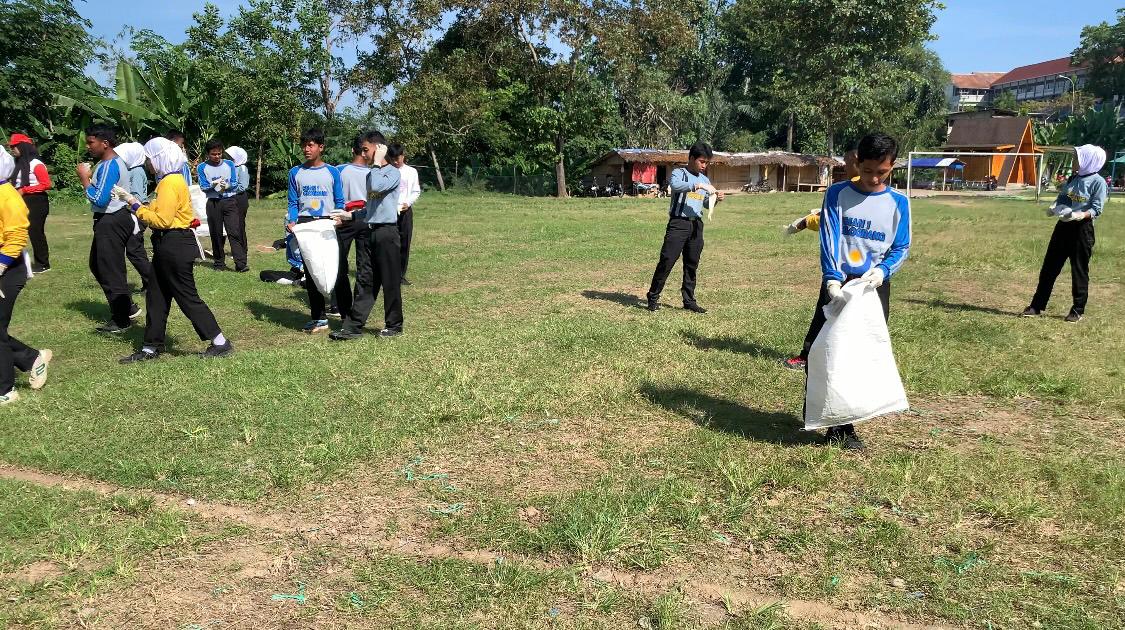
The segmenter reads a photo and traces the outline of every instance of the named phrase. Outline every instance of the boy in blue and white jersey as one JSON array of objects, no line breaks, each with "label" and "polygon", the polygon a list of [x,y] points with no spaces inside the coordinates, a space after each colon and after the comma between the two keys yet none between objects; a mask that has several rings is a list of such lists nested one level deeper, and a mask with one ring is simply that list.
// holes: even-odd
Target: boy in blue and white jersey
[{"label": "boy in blue and white jersey", "polygon": [[[820,259],[823,276],[823,283],[802,356],[807,357],[809,349],[826,321],[823,309],[826,305],[844,300],[842,284],[856,279],[867,283],[877,290],[883,309],[885,318],[889,318],[890,279],[901,267],[907,258],[911,242],[911,218],[908,198],[884,183],[892,168],[898,152],[897,142],[887,134],[873,133],[862,138],[857,148],[858,180],[835,183],[826,191],[822,207],[820,225]],[[830,428],[826,437],[829,442],[838,443],[845,448],[858,450],[864,447],[853,426],[849,424]]]},{"label": "boy in blue and white jersey", "polygon": [[205,146],[206,161],[200,163],[196,169],[200,188],[207,196],[207,213],[208,225],[212,243],[214,266],[216,270],[226,270],[225,257],[225,242],[229,238],[231,245],[231,254],[235,261],[235,270],[240,273],[249,271],[247,260],[247,244],[243,236],[244,232],[236,199],[236,191],[239,185],[236,165],[231,160],[223,159],[224,144],[217,139],[210,139]]},{"label": "boy in blue and white jersey", "polygon": [[[355,296],[372,288],[358,281],[362,274],[370,272],[370,261],[368,237],[369,231],[366,222],[367,179],[371,169],[363,155],[363,134],[358,134],[353,140],[353,158],[351,162],[338,166],[344,198],[344,213],[336,215],[336,228],[340,257],[336,286],[333,295],[333,305],[342,318],[349,318]],[[348,260],[354,243],[355,248],[356,270],[356,279],[354,291],[350,280],[352,270]]]},{"label": "boy in blue and white jersey", "polygon": [[[302,150],[306,160],[304,164],[293,167],[289,172],[287,229],[291,230],[296,224],[322,219],[326,219],[343,212],[345,204],[342,182],[339,171],[333,166],[326,164],[322,159],[325,143],[324,132],[318,129],[310,129],[303,133],[300,139]],[[305,332],[311,334],[328,330],[328,324],[325,299],[310,278],[306,276],[306,287],[310,301],[311,319],[303,328]]]}]

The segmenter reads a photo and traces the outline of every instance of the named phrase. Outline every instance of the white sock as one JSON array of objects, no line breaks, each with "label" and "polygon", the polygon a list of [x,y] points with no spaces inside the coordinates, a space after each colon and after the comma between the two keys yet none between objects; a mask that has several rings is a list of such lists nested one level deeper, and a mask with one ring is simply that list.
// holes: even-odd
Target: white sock
[{"label": "white sock", "polygon": [[217,346],[227,345],[227,340],[223,334],[219,333],[213,340],[213,344]]},{"label": "white sock", "polygon": [[145,353],[152,354],[157,354],[157,351],[155,347],[149,346],[143,346],[141,350]]}]

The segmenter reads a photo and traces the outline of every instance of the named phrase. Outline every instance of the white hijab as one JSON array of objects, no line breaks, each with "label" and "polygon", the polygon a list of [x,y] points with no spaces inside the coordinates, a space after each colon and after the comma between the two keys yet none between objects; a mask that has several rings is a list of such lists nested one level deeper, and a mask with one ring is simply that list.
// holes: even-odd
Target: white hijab
[{"label": "white hijab", "polygon": [[143,146],[140,143],[132,142],[117,145],[114,149],[115,153],[122,159],[128,169],[133,169],[144,164],[146,154]]},{"label": "white hijab", "polygon": [[144,151],[151,161],[158,178],[171,174],[181,172],[186,160],[184,153],[176,143],[161,137],[157,137],[144,144]]},{"label": "white hijab", "polygon": [[1077,155],[1077,166],[1076,175],[1083,176],[1098,173],[1105,164],[1106,160],[1106,153],[1104,149],[1096,145],[1088,144],[1074,148]]},{"label": "white hijab", "polygon": [[0,182],[7,182],[13,174],[15,169],[15,161],[4,146],[0,144]]},{"label": "white hijab", "polygon": [[231,157],[235,166],[238,167],[243,165],[247,162],[248,156],[247,152],[240,147],[236,146],[227,147],[225,152]]}]

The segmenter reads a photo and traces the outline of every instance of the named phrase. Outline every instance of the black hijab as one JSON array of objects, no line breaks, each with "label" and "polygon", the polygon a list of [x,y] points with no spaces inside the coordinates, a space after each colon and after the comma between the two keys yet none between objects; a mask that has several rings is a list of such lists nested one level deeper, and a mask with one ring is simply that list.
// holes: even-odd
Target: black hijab
[{"label": "black hijab", "polygon": [[13,183],[17,189],[28,185],[30,178],[32,160],[40,158],[40,155],[35,145],[24,142],[13,145],[19,152],[19,156],[15,161],[15,169],[16,177]]}]

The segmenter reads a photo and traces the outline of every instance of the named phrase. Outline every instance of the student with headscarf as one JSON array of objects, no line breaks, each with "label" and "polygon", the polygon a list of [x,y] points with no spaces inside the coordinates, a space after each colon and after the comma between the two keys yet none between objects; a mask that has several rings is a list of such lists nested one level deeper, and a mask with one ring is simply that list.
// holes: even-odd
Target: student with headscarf
[{"label": "student with headscarf", "polygon": [[113,190],[114,197],[126,203],[137,218],[152,229],[154,280],[146,295],[148,315],[143,345],[140,351],[122,359],[120,363],[132,363],[155,359],[166,350],[167,320],[173,299],[188,318],[200,339],[211,342],[202,357],[222,357],[233,353],[233,346],[224,336],[212,312],[198,294],[194,277],[194,263],[197,256],[197,246],[191,227],[196,223],[187,184],[182,174],[184,160],[182,150],[174,143],[164,138],[153,138],[143,147],[158,181],[154,200],[149,204],[143,204],[127,190],[119,187]]},{"label": "student with headscarf", "polygon": [[35,350],[10,335],[8,330],[17,298],[28,278],[23,253],[28,242],[29,212],[27,205],[11,183],[15,170],[15,159],[0,145],[0,405],[11,404],[20,398],[15,388],[15,369],[29,373],[30,388],[37,389],[42,388],[46,381],[48,365],[53,355],[50,350]]},{"label": "student with headscarf", "polygon": [[[128,170],[127,176],[123,178],[129,184],[121,188],[126,188],[142,203],[149,202],[148,185],[148,174],[145,168],[146,155],[143,147],[140,143],[130,142],[118,145],[114,150],[124,163]],[[142,280],[142,291],[147,289],[152,278],[153,270],[144,242],[145,226],[134,218],[134,230],[126,244],[126,256]]]},{"label": "student with headscarf", "polygon": [[33,273],[38,274],[50,271],[49,248],[45,234],[45,224],[49,211],[49,199],[47,193],[53,186],[46,166],[41,160],[36,146],[27,135],[16,133],[11,136],[9,142],[15,161],[14,186],[21,195],[29,210],[29,236],[33,252]]},{"label": "student with headscarf", "polygon": [[1104,148],[1087,144],[1075,148],[1077,169],[1066,182],[1051,209],[1047,210],[1048,216],[1059,217],[1051,237],[1040,273],[1037,289],[1028,308],[1021,315],[1025,317],[1037,317],[1046,310],[1055,282],[1065,262],[1069,259],[1071,269],[1073,304],[1064,321],[1077,324],[1083,317],[1088,295],[1089,265],[1095,242],[1094,222],[1101,215],[1108,196],[1106,181],[1098,174],[1107,161]]},{"label": "student with headscarf", "polygon": [[[233,188],[238,217],[238,225],[241,236],[241,242],[245,244],[249,243],[247,236],[246,225],[249,204],[248,199],[249,177],[248,169],[246,165],[248,156],[245,150],[237,146],[230,146],[225,151],[235,165],[237,181]],[[249,268],[247,263],[242,270],[247,272]]]}]

